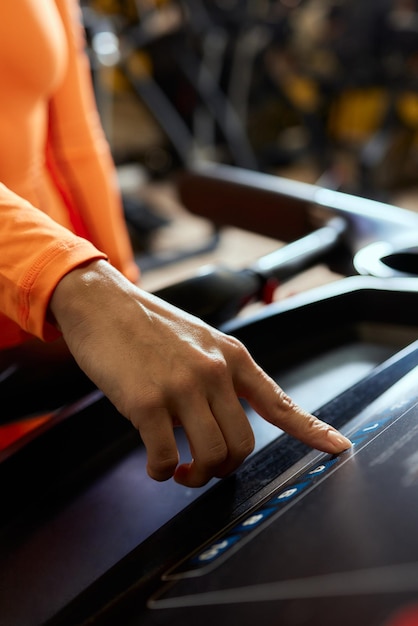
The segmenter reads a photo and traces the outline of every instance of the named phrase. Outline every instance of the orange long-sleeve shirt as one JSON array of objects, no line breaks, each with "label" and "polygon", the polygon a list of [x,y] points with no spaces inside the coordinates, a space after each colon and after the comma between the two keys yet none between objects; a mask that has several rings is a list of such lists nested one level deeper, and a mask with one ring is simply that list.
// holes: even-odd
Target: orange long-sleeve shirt
[{"label": "orange long-sleeve shirt", "polygon": [[64,275],[82,263],[99,258],[106,258],[132,281],[138,280],[138,269],[135,264],[121,206],[115,171],[108,146],[101,128],[91,84],[88,60],[84,52],[84,37],[77,0],[19,0],[19,2],[0,2],[0,349],[20,343],[32,335],[45,340],[54,339],[59,333],[45,320],[48,303],[55,286]]}]

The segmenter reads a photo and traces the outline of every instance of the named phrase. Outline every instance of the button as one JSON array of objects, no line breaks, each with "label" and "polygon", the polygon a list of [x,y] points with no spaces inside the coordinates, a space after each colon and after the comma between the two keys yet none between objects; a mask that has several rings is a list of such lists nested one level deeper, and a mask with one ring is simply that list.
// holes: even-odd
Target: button
[{"label": "button", "polygon": [[259,525],[277,510],[274,508],[265,508],[267,509],[262,509],[251,515],[238,525],[235,527],[233,532],[245,532],[251,530]]},{"label": "button", "polygon": [[270,501],[271,504],[284,503],[290,501],[306,488],[309,484],[309,482],[303,482],[301,483],[297,483],[287,488],[276,496]]},{"label": "button", "polygon": [[208,546],[201,552],[193,558],[193,562],[204,563],[208,563],[219,557],[219,556],[225,552],[233,545],[238,541],[239,537],[235,535],[231,535],[213,543]]},{"label": "button", "polygon": [[311,469],[306,475],[307,478],[313,478],[319,475],[323,474],[329,469],[338,461],[338,456],[327,461],[325,461]]},{"label": "button", "polygon": [[367,435],[372,434],[376,432],[381,428],[388,422],[388,418],[383,417],[383,418],[374,421],[367,424],[362,427],[349,437],[353,443],[353,439],[358,439]]}]

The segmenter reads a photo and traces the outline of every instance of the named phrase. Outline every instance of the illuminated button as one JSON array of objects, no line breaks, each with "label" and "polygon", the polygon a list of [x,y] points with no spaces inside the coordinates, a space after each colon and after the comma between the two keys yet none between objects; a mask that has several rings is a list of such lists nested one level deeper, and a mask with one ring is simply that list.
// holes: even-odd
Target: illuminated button
[{"label": "illuminated button", "polygon": [[363,432],[367,433],[369,432],[373,432],[385,425],[388,421],[390,417],[384,417],[380,419],[370,423],[364,426],[359,432]]},{"label": "illuminated button", "polygon": [[372,431],[374,431],[380,427],[380,423],[378,422],[373,422],[375,423],[366,426],[361,430],[366,433]]},{"label": "illuminated button", "polygon": [[326,467],[324,464],[323,464],[316,467],[307,473],[309,474],[307,475],[315,475],[321,473],[325,471]]},{"label": "illuminated button", "polygon": [[271,503],[282,503],[287,502],[291,500],[295,497],[309,485],[308,481],[302,483],[298,483],[289,487],[280,493],[274,498],[271,501]]},{"label": "illuminated button", "polygon": [[276,509],[272,508],[265,508],[267,509],[262,509],[251,515],[238,525],[234,529],[234,531],[241,532],[245,532],[250,530],[256,527],[261,524],[264,520],[274,513]]},{"label": "illuminated button", "polygon": [[328,460],[316,466],[312,469],[306,474],[306,477],[311,478],[324,473],[338,461],[338,457],[336,457]]},{"label": "illuminated button", "polygon": [[374,433],[387,423],[388,418],[383,418],[369,423],[364,426],[357,431],[352,435],[351,434],[350,439],[353,443],[353,440],[358,440],[362,437],[364,438],[366,435]]},{"label": "illuminated button", "polygon": [[192,560],[195,562],[204,563],[208,563],[212,561],[228,550],[231,546],[235,544],[240,537],[232,535],[215,542],[207,547]]}]

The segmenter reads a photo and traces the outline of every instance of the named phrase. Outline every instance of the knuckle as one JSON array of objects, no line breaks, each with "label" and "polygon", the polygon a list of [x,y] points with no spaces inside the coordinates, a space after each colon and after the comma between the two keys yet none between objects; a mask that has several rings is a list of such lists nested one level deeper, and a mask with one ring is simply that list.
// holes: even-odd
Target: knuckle
[{"label": "knuckle", "polygon": [[324,423],[319,420],[319,419],[312,415],[306,414],[303,422],[305,431],[308,435],[312,433],[312,434],[324,430]]},{"label": "knuckle", "polygon": [[183,394],[193,394],[197,388],[201,388],[203,383],[205,386],[212,385],[218,385],[225,377],[227,370],[227,364],[225,358],[220,354],[207,353],[201,358],[196,358],[193,363],[193,367],[188,367],[174,374],[172,380],[173,389],[178,393],[180,389]]},{"label": "knuckle", "polygon": [[208,365],[208,370],[206,375],[211,377],[211,379],[215,381],[222,380],[225,376],[227,369],[227,364],[225,358],[220,355],[215,355],[210,358]]},{"label": "knuckle", "polygon": [[286,431],[297,436],[302,435],[312,437],[316,431],[323,429],[323,424],[318,418],[299,407],[284,391],[279,388],[278,392],[278,404],[279,416],[278,421],[281,427]]},{"label": "knuckle", "polygon": [[217,467],[215,474],[218,478],[225,477],[238,468],[254,449],[255,442],[253,436],[249,436],[242,439],[240,443],[236,446],[234,450],[231,450],[229,455],[225,462]]},{"label": "knuckle", "polygon": [[252,432],[242,439],[239,448],[239,459],[243,460],[253,452],[255,445],[255,439]]},{"label": "knuckle", "polygon": [[206,450],[204,454],[200,459],[200,464],[208,469],[216,468],[224,463],[228,457],[228,450],[225,442],[219,441],[218,442],[214,442],[208,445]]},{"label": "knuckle", "polygon": [[233,450],[230,451],[230,462],[235,468],[239,465],[253,452],[255,444],[254,436],[251,434],[244,437],[238,442],[236,444]]},{"label": "knuckle", "polygon": [[117,407],[120,412],[138,426],[138,422],[142,421],[143,417],[150,414],[156,409],[158,409],[164,406],[164,397],[156,387],[151,387],[145,390],[139,388],[130,393],[126,393],[123,398],[121,398]]},{"label": "knuckle", "polygon": [[247,350],[240,340],[235,337],[228,335],[227,340],[228,347],[232,355],[239,359],[245,358],[249,358],[249,354]]},{"label": "knuckle", "polygon": [[184,397],[190,397],[196,389],[196,384],[198,379],[194,370],[181,370],[173,372],[170,380],[167,385],[167,394],[169,398],[176,398],[177,396]]},{"label": "knuckle", "polygon": [[297,408],[296,404],[289,395],[280,388],[278,388],[277,394],[278,402],[283,419],[292,419]]},{"label": "knuckle", "polygon": [[169,451],[164,457],[160,452],[160,457],[156,460],[151,461],[151,460],[148,461],[147,470],[149,476],[155,480],[161,482],[167,480],[172,477],[174,473],[178,463],[178,456],[171,454]]}]

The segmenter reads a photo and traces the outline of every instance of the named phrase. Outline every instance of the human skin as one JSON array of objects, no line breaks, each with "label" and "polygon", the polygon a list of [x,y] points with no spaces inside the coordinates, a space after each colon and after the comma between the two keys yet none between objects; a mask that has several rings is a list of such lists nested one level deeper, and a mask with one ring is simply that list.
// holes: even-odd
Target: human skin
[{"label": "human skin", "polygon": [[[187,487],[201,487],[213,477],[223,477],[235,470],[254,449],[254,435],[239,399],[245,399],[261,417],[312,447],[332,454],[341,452],[351,446],[350,442],[337,431],[296,405],[270,377],[256,364],[244,346],[236,339],[213,328],[141,289],[129,281],[106,261],[97,260],[75,269],[64,276],[54,290],[49,306],[49,312],[53,317],[78,365],[124,416],[138,429],[147,451],[147,470],[150,477],[161,482],[170,478]],[[192,459],[190,463],[180,463],[173,428],[182,425],[188,438]]]}]

